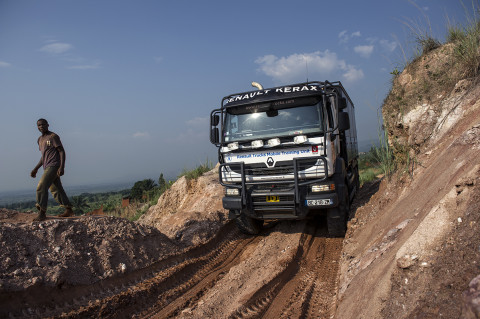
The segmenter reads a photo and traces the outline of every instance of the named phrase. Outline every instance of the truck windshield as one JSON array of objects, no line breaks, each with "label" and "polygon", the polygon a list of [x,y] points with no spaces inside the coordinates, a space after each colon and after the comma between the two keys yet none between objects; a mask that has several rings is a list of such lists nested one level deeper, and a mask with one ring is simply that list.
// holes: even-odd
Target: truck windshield
[{"label": "truck windshield", "polygon": [[321,104],[317,103],[318,104],[284,109],[276,111],[251,113],[234,115],[227,112],[225,120],[224,141],[229,142],[257,139],[267,139],[275,137],[288,136],[313,133],[322,133],[322,119]]}]

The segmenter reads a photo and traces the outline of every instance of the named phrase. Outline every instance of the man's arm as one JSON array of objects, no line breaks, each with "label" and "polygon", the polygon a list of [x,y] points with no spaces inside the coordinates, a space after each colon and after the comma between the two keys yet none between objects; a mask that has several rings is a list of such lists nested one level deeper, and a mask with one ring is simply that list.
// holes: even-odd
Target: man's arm
[{"label": "man's arm", "polygon": [[58,177],[59,176],[63,176],[64,174],[65,161],[66,157],[65,151],[63,147],[61,146],[59,146],[56,148],[59,153],[60,157],[60,166],[57,172]]},{"label": "man's arm", "polygon": [[31,172],[30,175],[31,177],[35,178],[38,170],[42,165],[42,159],[41,157],[38,163],[35,167]]}]

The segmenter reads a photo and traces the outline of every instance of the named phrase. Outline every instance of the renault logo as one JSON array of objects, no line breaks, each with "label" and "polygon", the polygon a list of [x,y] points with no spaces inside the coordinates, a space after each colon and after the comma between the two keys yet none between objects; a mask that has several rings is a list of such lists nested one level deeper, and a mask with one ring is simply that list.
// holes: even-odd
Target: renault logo
[{"label": "renault logo", "polygon": [[268,158],[266,163],[268,167],[273,167],[275,163],[274,159],[271,157]]}]

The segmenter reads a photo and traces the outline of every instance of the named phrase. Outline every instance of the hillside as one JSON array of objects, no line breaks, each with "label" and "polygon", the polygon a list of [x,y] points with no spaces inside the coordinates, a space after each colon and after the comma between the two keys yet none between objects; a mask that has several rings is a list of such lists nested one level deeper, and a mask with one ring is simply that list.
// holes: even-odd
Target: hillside
[{"label": "hillside", "polygon": [[71,218],[49,218],[44,222],[31,224],[34,214],[0,210],[0,317],[118,318],[123,316],[142,318],[480,318],[480,145],[480,86],[477,77],[466,76],[452,59],[454,45],[446,45],[432,50],[414,61],[395,77],[390,94],[385,100],[383,115],[390,146],[395,156],[396,173],[364,186],[353,201],[346,239],[329,237],[323,218],[298,222],[269,222],[260,236],[247,236],[238,231],[222,207],[223,188],[218,184],[216,168],[195,180],[180,178],[136,224],[116,217],[86,216]]},{"label": "hillside", "polygon": [[[388,180],[383,180],[378,191],[368,203],[358,209],[350,224],[342,255],[339,289],[338,318],[458,318],[462,312],[466,318],[469,311],[461,309],[464,302],[479,296],[477,279],[472,282],[473,290],[468,290],[470,281],[480,274],[479,202],[480,196],[480,101],[480,88],[478,78],[464,79],[451,83],[455,76],[455,65],[452,58],[453,45],[446,45],[420,57],[395,78],[390,95],[386,98],[383,110],[384,123],[388,131],[389,143],[393,149],[400,170]],[[479,305],[476,299],[476,315],[479,316]],[[369,307],[359,307],[360,303]]]},{"label": "hillside", "polygon": [[188,246],[203,244],[216,234],[222,226],[224,226],[227,220],[227,213],[222,206],[221,199],[223,196],[223,188],[218,182],[218,168],[215,168],[197,179],[193,179],[189,180],[184,176],[175,182],[169,190],[162,194],[158,201],[158,204],[151,207],[148,212],[139,219],[139,223],[158,228],[170,238]]}]

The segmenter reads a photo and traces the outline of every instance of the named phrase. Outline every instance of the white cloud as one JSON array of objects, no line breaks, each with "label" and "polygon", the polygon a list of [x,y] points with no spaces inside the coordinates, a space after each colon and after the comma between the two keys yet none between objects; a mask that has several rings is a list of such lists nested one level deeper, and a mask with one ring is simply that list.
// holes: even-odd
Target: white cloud
[{"label": "white cloud", "polygon": [[384,40],[380,40],[379,42],[381,46],[385,51],[392,52],[395,50],[398,45],[399,44],[395,41]]},{"label": "white cloud", "polygon": [[40,50],[40,51],[56,55],[62,54],[72,49],[73,49],[73,45],[67,43],[55,42],[43,46]]},{"label": "white cloud", "polygon": [[12,64],[3,61],[0,61],[0,68],[4,68],[12,66],[10,65]]},{"label": "white cloud", "polygon": [[133,134],[133,138],[149,138],[150,136],[151,135],[147,132],[137,132]]},{"label": "white cloud", "polygon": [[362,70],[361,69],[357,69],[349,65],[346,71],[343,75],[344,78],[349,82],[354,82],[363,78],[364,78],[364,74]]},{"label": "white cloud", "polygon": [[208,128],[209,121],[209,117],[197,117],[188,120],[184,122],[185,126],[180,132],[172,136],[165,140],[166,143],[173,144],[194,145],[203,143],[209,139],[208,134],[209,130],[204,128]]},{"label": "white cloud", "polygon": [[76,54],[69,52],[75,48],[72,44],[56,41],[58,40],[49,40],[51,39],[45,41],[46,44],[38,50],[48,54],[60,60],[69,64],[66,68],[69,69],[84,70],[97,69],[101,67],[101,63],[97,61],[90,61]]},{"label": "white cloud", "polygon": [[[260,66],[259,70],[266,75],[271,77],[275,81],[285,83],[301,80],[307,78],[307,67],[308,69],[308,77],[315,76],[343,77],[348,80],[355,80],[363,77],[363,72],[348,64],[343,60],[338,58],[336,53],[327,50],[323,51],[318,51],[311,53],[299,54],[295,54],[285,57],[277,57],[273,55],[267,55],[258,58],[254,61]],[[356,73],[356,76],[351,75]]]},{"label": "white cloud", "polygon": [[373,45],[362,45],[354,47],[354,52],[358,53],[361,56],[367,58],[373,53],[374,47]]},{"label": "white cloud", "polygon": [[207,127],[208,125],[208,118],[206,117],[197,117],[186,121],[186,123],[188,126],[201,127]]},{"label": "white cloud", "polygon": [[339,38],[341,42],[347,42],[348,40],[347,30],[345,30],[343,31],[338,34],[338,38]]},{"label": "white cloud", "polygon": [[344,30],[338,34],[339,40],[340,38],[340,43],[347,43],[351,38],[356,37],[361,37],[361,32],[359,31],[354,32],[350,34],[349,35],[347,30]]},{"label": "white cloud", "polygon": [[98,69],[100,67],[100,63],[98,62],[96,62],[91,64],[77,65],[66,67],[69,69],[77,69],[81,70],[94,69]]}]

